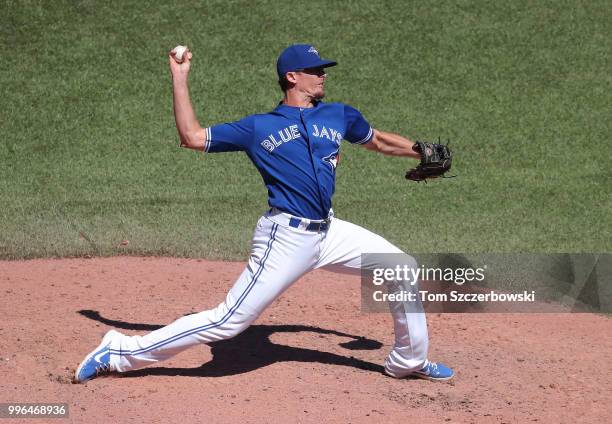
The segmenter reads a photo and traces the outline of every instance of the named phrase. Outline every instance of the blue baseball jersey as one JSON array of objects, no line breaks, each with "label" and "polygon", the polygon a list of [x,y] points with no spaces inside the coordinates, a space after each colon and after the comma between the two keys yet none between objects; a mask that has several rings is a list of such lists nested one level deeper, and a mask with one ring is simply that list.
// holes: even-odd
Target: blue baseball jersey
[{"label": "blue baseball jersey", "polygon": [[353,144],[365,144],[373,138],[373,129],[358,110],[345,104],[317,102],[312,108],[300,108],[281,104],[269,113],[251,115],[234,122],[216,125],[206,128],[206,138],[205,151],[211,153],[217,152],[244,151],[259,171],[268,190],[269,206],[298,217],[320,220],[328,217],[332,204],[332,198],[335,188],[335,173],[338,162],[340,146],[343,138]]}]

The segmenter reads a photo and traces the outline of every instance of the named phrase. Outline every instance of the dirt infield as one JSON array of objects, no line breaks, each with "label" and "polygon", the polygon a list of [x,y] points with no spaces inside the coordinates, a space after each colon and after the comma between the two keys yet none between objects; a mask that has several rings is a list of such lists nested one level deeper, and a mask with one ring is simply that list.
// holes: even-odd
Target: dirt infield
[{"label": "dirt infield", "polygon": [[456,379],[444,384],[412,379],[396,380],[382,374],[382,363],[393,339],[391,318],[385,314],[360,314],[358,279],[317,270],[299,281],[269,308],[251,328],[234,339],[194,348],[158,366],[114,377],[100,378],[79,386],[70,383],[75,367],[110,328],[134,335],[150,331],[183,315],[217,306],[242,269],[243,264],[179,259],[118,257],[103,259],[40,260],[0,263],[1,313],[0,336],[0,402],[68,402],[71,422],[262,422],[484,422],[609,422],[612,417],[610,367],[612,360],[612,319],[590,314],[429,314],[430,358],[448,364],[456,370]]}]

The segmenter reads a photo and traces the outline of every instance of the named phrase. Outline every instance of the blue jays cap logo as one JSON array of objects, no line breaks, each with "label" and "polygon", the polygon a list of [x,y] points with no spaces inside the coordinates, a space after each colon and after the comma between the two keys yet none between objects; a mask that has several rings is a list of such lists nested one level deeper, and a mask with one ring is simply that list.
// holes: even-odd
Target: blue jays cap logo
[{"label": "blue jays cap logo", "polygon": [[310,48],[308,50],[309,53],[313,53],[317,55],[318,57],[319,55],[319,54],[315,47],[314,46],[310,46]]}]

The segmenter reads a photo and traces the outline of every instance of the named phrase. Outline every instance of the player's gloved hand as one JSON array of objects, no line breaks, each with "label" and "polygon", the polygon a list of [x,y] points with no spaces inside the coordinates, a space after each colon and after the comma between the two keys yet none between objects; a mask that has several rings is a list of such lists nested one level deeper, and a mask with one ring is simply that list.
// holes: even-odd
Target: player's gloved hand
[{"label": "player's gloved hand", "polygon": [[432,178],[436,178],[441,176],[450,170],[452,162],[452,153],[446,144],[430,143],[423,141],[417,141],[412,148],[416,152],[421,154],[421,161],[418,166],[407,171],[406,178],[407,179],[419,182]]}]

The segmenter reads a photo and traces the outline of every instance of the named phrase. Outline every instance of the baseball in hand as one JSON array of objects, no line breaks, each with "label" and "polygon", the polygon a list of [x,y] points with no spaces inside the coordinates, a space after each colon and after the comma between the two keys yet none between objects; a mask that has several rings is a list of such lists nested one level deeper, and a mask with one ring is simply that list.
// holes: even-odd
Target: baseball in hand
[{"label": "baseball in hand", "polygon": [[181,63],[184,61],[185,55],[188,50],[187,46],[178,45],[171,51],[174,53],[174,57],[177,63]]}]

